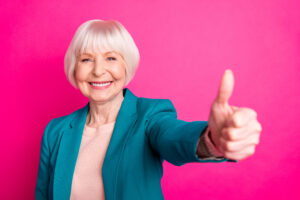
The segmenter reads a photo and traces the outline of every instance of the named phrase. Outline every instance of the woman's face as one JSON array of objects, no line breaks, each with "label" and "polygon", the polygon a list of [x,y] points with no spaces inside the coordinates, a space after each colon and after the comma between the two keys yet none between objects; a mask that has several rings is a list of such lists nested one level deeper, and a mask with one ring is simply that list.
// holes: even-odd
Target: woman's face
[{"label": "woman's face", "polygon": [[84,53],[78,56],[75,69],[75,79],[77,83],[78,87],[83,95],[87,97],[92,101],[104,103],[113,99],[122,93],[122,90],[125,83],[126,72],[125,63],[122,56],[118,53],[114,51],[108,51],[106,52],[102,52]]}]

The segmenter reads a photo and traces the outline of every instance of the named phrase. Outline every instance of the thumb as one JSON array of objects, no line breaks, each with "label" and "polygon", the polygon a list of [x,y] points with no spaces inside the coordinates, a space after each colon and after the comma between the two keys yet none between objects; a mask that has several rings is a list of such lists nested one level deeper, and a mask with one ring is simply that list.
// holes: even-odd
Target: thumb
[{"label": "thumb", "polygon": [[220,84],[218,94],[216,100],[218,103],[223,104],[227,103],[229,99],[232,94],[234,85],[234,77],[232,71],[228,69],[224,73]]}]

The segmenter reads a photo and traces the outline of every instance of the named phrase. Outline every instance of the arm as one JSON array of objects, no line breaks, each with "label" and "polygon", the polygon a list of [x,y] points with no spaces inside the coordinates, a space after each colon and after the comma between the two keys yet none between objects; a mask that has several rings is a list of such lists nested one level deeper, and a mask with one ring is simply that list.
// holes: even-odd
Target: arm
[{"label": "arm", "polygon": [[198,121],[188,122],[181,120],[177,119],[177,113],[171,101],[167,99],[163,99],[158,101],[152,110],[147,122],[146,129],[146,133],[149,139],[150,144],[154,151],[155,151],[164,159],[173,164],[179,166],[191,162],[220,162],[228,160],[224,158],[218,160],[205,160],[199,159],[196,153],[197,145],[200,136],[207,127],[207,121]]},{"label": "arm", "polygon": [[50,154],[48,142],[47,137],[48,139],[48,132],[49,126],[51,122],[46,126],[44,133],[42,137],[40,155],[40,159],[38,171],[37,181],[35,191],[35,199],[40,200],[48,199],[48,195],[49,175],[49,158]]}]

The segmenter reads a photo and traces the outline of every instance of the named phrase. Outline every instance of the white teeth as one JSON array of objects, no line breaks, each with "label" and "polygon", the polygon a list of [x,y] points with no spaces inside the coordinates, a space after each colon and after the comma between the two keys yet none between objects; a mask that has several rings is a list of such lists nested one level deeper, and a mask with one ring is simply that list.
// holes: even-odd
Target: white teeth
[{"label": "white teeth", "polygon": [[110,82],[106,82],[108,83],[91,83],[91,85],[98,87],[103,87],[108,85],[112,83]]}]

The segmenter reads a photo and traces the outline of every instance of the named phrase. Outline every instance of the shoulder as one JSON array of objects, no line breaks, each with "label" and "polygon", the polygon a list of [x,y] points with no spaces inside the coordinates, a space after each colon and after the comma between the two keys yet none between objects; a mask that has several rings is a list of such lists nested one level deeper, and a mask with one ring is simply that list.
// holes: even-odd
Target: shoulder
[{"label": "shoulder", "polygon": [[46,132],[53,132],[55,129],[55,132],[59,132],[62,131],[70,126],[71,121],[78,115],[80,115],[83,110],[86,109],[87,104],[86,106],[83,107],[72,112],[72,113],[59,117],[51,119],[46,126],[45,131]]},{"label": "shoulder", "polygon": [[60,117],[54,118],[50,121],[48,125],[51,126],[64,126],[70,122],[71,122],[74,117],[83,109],[81,108],[79,109],[78,109],[69,114],[65,115]]},{"label": "shoulder", "polygon": [[142,113],[146,113],[150,116],[156,113],[167,112],[175,112],[176,114],[176,110],[174,106],[174,105],[170,99],[157,99],[151,98],[139,97],[137,103],[137,108],[138,112]]}]

